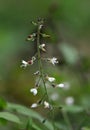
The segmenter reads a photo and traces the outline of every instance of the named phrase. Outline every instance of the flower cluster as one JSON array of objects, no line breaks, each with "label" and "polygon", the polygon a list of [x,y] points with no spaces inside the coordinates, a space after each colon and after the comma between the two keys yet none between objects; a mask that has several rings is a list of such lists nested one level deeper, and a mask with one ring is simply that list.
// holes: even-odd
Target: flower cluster
[{"label": "flower cluster", "polygon": [[22,60],[22,64],[21,67],[27,67],[28,65],[32,65],[36,59],[34,56],[31,58],[32,59],[28,61]]},{"label": "flower cluster", "polygon": [[33,22],[31,23],[37,27],[37,32],[33,33],[29,35],[28,34],[27,41],[35,41],[37,45],[37,51],[33,57],[29,60],[28,61],[22,60],[22,65],[20,66],[26,68],[27,66],[32,65],[36,62],[34,61],[37,60],[38,62],[38,70],[33,74],[35,75],[37,79],[35,83],[35,86],[34,87],[30,89],[30,91],[34,96],[37,95],[38,91],[38,89],[41,85],[43,83],[45,89],[45,93],[44,95],[39,102],[35,103],[34,102],[31,106],[31,108],[35,108],[41,105],[45,106],[43,107],[46,108],[50,109],[51,107],[51,105],[49,101],[48,96],[46,85],[46,82],[49,82],[50,83],[52,87],[57,88],[63,88],[65,85],[63,83],[57,84],[55,83],[56,79],[54,77],[48,76],[48,74],[43,73],[42,59],[43,60],[44,60],[49,63],[55,66],[58,62],[59,63],[57,58],[55,57],[49,58],[45,58],[44,56],[44,59],[41,55],[41,51],[44,52],[46,52],[46,45],[45,43],[41,43],[41,37],[44,38],[50,38],[50,35],[43,33],[41,32],[43,31],[41,31],[44,26],[44,22],[43,19],[39,19],[37,22]]}]

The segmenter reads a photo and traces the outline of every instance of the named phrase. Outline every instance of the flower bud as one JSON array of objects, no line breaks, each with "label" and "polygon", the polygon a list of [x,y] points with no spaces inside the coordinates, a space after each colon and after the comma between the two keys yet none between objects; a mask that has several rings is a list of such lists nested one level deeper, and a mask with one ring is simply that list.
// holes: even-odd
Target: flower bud
[{"label": "flower bud", "polygon": [[33,103],[31,106],[31,108],[35,108],[39,105],[37,103]]},{"label": "flower bud", "polygon": [[50,35],[40,33],[42,34],[40,35],[44,38],[50,38]]},{"label": "flower bud", "polygon": [[27,62],[23,60],[22,59],[22,63],[21,67],[27,67],[28,66],[28,62]]},{"label": "flower bud", "polygon": [[28,36],[26,40],[29,41],[34,41],[36,36],[36,33],[32,33],[34,34],[31,34]]},{"label": "flower bud", "polygon": [[46,79],[50,82],[54,82],[55,80],[55,78],[54,77],[50,77],[46,76]]},{"label": "flower bud", "polygon": [[33,21],[30,22],[35,26],[37,26],[37,23]]},{"label": "flower bud", "polygon": [[46,101],[44,101],[44,108],[50,108],[50,106],[48,102]]},{"label": "flower bud", "polygon": [[32,88],[31,90],[30,88],[30,92],[34,94],[32,95],[37,95],[37,91],[38,92],[36,88]]},{"label": "flower bud", "polygon": [[40,73],[40,71],[37,71],[33,74],[35,75],[39,75]]},{"label": "flower bud", "polygon": [[41,50],[45,52],[46,51],[44,47],[45,47],[45,44],[41,44],[39,47]]}]

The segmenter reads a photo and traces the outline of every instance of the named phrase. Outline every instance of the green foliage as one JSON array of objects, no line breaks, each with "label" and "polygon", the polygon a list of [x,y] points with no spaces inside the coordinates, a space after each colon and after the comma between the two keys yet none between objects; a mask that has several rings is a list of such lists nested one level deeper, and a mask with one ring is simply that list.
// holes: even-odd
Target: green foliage
[{"label": "green foliage", "polygon": [[3,110],[6,106],[7,105],[6,101],[2,98],[0,96],[0,110]]},{"label": "green foliage", "polygon": [[83,127],[82,130],[90,130],[90,128],[86,127]]},{"label": "green foliage", "polygon": [[[48,129],[51,130],[52,129],[52,125],[48,120],[43,124],[42,122],[44,119],[41,115],[33,110],[30,109],[24,106],[12,103],[7,103],[7,108],[6,108],[8,111],[15,112],[24,116],[26,116],[31,119],[33,118],[36,119],[43,125]],[[38,127],[33,123],[32,127],[34,128]],[[24,123],[24,122],[23,121],[23,123]],[[30,123],[30,122],[29,121],[29,123]],[[38,128],[38,130],[39,130],[39,129]]]},{"label": "green foliage", "polygon": [[74,105],[70,105],[72,106],[65,105],[67,106],[63,106],[63,109],[68,112],[73,113],[79,113],[84,111],[84,108],[80,106]]},{"label": "green foliage", "polygon": [[75,64],[77,62],[78,58],[78,54],[77,50],[73,47],[65,43],[60,44],[60,47],[59,47],[65,59],[68,64]]},{"label": "green foliage", "polygon": [[17,118],[19,117],[9,112],[0,112],[0,118],[10,121],[16,123],[20,124],[21,122],[19,118]]},{"label": "green foliage", "polygon": [[31,130],[43,130],[39,127],[38,126],[35,122],[34,124],[34,122],[31,118],[29,121],[28,119],[27,129],[29,130],[33,129]]}]

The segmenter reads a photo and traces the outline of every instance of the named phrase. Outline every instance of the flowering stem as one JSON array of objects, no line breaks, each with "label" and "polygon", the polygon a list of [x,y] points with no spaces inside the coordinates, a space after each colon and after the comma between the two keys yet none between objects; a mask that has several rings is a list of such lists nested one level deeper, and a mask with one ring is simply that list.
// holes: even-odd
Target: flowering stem
[{"label": "flowering stem", "polygon": [[39,70],[41,74],[41,78],[42,78],[45,90],[45,92],[47,96],[48,100],[49,100],[47,91],[44,78],[43,74],[43,70],[42,66],[41,57],[39,46],[40,46],[40,30],[39,26],[41,25],[38,24],[37,37],[37,48],[38,56],[38,60]]},{"label": "flowering stem", "polygon": [[[37,56],[38,56],[38,66],[39,66],[39,70],[41,74],[41,78],[43,82],[44,88],[45,89],[45,93],[42,99],[44,98],[45,96],[47,96],[47,99],[50,104],[49,96],[48,96],[47,88],[46,88],[45,80],[44,80],[43,67],[42,67],[42,58],[41,58],[40,48],[39,47],[40,46],[40,24],[38,23],[38,30],[37,30],[37,52],[38,53]],[[51,116],[55,115],[53,114],[53,106],[52,109],[50,109]],[[53,122],[53,128],[54,128],[54,130],[55,130],[55,124],[54,124],[54,119],[52,119],[52,122]],[[53,117],[52,117],[53,118]]]}]

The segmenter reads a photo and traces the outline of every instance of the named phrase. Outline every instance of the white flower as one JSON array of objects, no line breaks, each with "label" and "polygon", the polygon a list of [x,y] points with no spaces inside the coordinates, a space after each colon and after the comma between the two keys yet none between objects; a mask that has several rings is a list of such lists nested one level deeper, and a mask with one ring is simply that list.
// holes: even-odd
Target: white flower
[{"label": "white flower", "polygon": [[33,60],[29,60],[28,63],[29,65],[33,65],[34,61],[33,63]]},{"label": "white flower", "polygon": [[43,25],[42,24],[39,26],[39,30],[42,29]]},{"label": "white flower", "polygon": [[50,106],[48,102],[46,101],[44,101],[44,108],[50,108]]},{"label": "white flower", "polygon": [[27,67],[28,66],[28,62],[27,62],[23,60],[22,59],[22,63],[21,67]]},{"label": "white flower", "polygon": [[38,91],[37,90],[36,88],[32,88],[31,90],[30,88],[30,92],[34,94],[32,95],[36,95]]},{"label": "white flower", "polygon": [[47,75],[46,79],[50,82],[54,82],[55,80],[55,78],[53,77],[48,77]]},{"label": "white flower", "polygon": [[41,44],[39,47],[42,51],[46,51],[44,47],[45,47],[45,44]]},{"label": "white flower", "polygon": [[69,105],[73,105],[74,103],[74,98],[72,97],[67,97],[65,101],[66,104]]},{"label": "white flower", "polygon": [[53,58],[50,59],[50,58],[47,59],[50,63],[54,65],[58,63],[57,58],[53,57]]},{"label": "white flower", "polygon": [[31,108],[36,108],[38,106],[37,103],[33,103],[31,106]]},{"label": "white flower", "polygon": [[33,65],[33,64],[36,59],[37,58],[33,56],[31,60],[28,61],[28,64]]},{"label": "white flower", "polygon": [[57,84],[56,87],[60,88],[64,88],[65,85],[62,83],[61,84]]},{"label": "white flower", "polygon": [[36,59],[36,57],[34,55],[32,58],[32,61],[35,61]]},{"label": "white flower", "polygon": [[39,46],[44,47],[45,47],[45,44],[42,44]]},{"label": "white flower", "polygon": [[40,71],[37,71],[33,74],[35,75],[39,75],[40,73]]},{"label": "white flower", "polygon": [[35,39],[36,33],[32,33],[34,34],[29,35],[26,40],[29,41],[34,41]]}]

